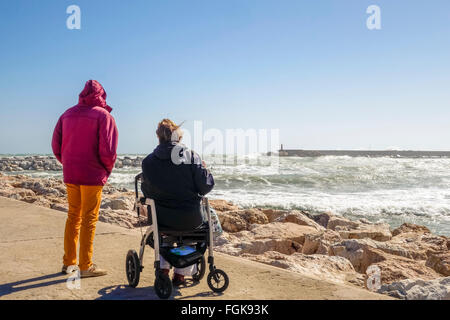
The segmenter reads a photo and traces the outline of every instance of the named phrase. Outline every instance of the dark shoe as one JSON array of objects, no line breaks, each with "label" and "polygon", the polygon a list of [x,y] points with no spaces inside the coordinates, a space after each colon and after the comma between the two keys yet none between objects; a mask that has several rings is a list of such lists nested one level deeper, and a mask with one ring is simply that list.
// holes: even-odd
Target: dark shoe
[{"label": "dark shoe", "polygon": [[172,283],[174,286],[178,286],[183,285],[185,284],[185,280],[183,275],[180,275],[175,273],[173,278]]},{"label": "dark shoe", "polygon": [[69,268],[65,265],[63,265],[62,268],[61,272],[64,274],[67,274],[67,268]]}]

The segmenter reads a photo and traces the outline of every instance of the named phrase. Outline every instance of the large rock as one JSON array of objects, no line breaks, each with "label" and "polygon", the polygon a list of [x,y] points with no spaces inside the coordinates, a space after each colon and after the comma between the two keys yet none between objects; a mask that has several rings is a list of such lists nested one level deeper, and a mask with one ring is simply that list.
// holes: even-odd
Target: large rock
[{"label": "large rock", "polygon": [[127,197],[119,197],[115,198],[109,198],[103,199],[101,206],[102,209],[106,209],[109,208],[113,210],[133,210],[134,203],[133,203],[132,199],[131,199]]},{"label": "large rock", "polygon": [[243,217],[234,211],[232,212],[227,212],[225,213],[218,211],[217,214],[223,230],[227,232],[237,232],[248,229],[248,224]]},{"label": "large rock", "polygon": [[393,297],[409,300],[450,300],[450,276],[445,278],[439,278],[427,281],[414,279],[409,279],[382,285],[378,292],[383,294],[387,294]]},{"label": "large rock", "polygon": [[315,215],[312,217],[314,221],[320,225],[325,228],[328,228],[328,223],[332,216],[334,216],[332,213],[326,212],[324,213],[323,213]]},{"label": "large rock", "polygon": [[99,221],[116,225],[127,228],[133,228],[138,226],[138,220],[136,215],[134,215],[134,212],[127,210],[115,210],[108,208],[100,210],[99,217]]},{"label": "large rock", "polygon": [[282,216],[288,213],[288,211],[286,210],[268,209],[262,209],[263,212],[267,217],[270,223],[275,221],[281,217]]},{"label": "large rock", "polygon": [[400,256],[411,259],[416,260],[424,260],[427,258],[426,251],[422,250],[417,246],[411,246],[407,244],[403,243],[398,243],[393,241],[389,241],[383,242],[373,240],[365,239],[366,243],[373,247],[389,254]]},{"label": "large rock", "polygon": [[450,249],[450,239],[444,236],[440,236],[434,235],[430,233],[414,232],[402,232],[404,233],[399,233],[391,239],[388,243],[400,247],[409,252],[412,258],[419,259],[425,259],[432,254],[438,254],[446,252]]},{"label": "large rock", "polygon": [[350,220],[340,216],[330,216],[326,227],[327,229],[336,230],[337,227],[342,227],[339,229],[343,230],[347,230],[356,229],[360,224],[360,223],[353,221]]},{"label": "large rock", "polygon": [[289,222],[312,227],[316,229],[317,230],[322,231],[326,229],[320,225],[310,218],[304,213],[300,211],[296,210],[292,210],[276,219],[275,221],[284,222]]},{"label": "large rock", "polygon": [[332,254],[346,258],[352,263],[356,271],[361,273],[365,273],[368,267],[373,264],[377,265],[381,270],[381,275],[382,283],[388,283],[404,279],[412,278],[428,280],[439,277],[439,274],[432,269],[426,266],[424,259],[419,261],[401,256],[388,253],[386,247],[381,246],[377,247],[378,242],[368,239],[351,239],[340,242],[331,246]]},{"label": "large rock", "polygon": [[[59,181],[55,181],[54,179],[48,179],[40,181],[34,179],[32,180],[28,180],[17,183],[12,184],[14,187],[27,189],[31,190],[38,195],[51,196],[56,196],[56,197],[65,195],[61,189],[64,189]],[[58,189],[54,188],[58,185]]]},{"label": "large rock", "polygon": [[267,251],[275,251],[287,254],[291,254],[295,252],[301,252],[303,243],[306,235],[317,232],[313,227],[299,225],[292,223],[287,223],[275,222],[268,224],[260,225],[256,224],[252,224],[248,230],[232,233],[225,232],[217,241],[215,250],[232,255],[240,255],[244,253],[257,254],[261,254]]},{"label": "large rock", "polygon": [[404,223],[399,227],[393,230],[392,235],[394,236],[398,235],[402,233],[411,233],[411,232],[415,233],[419,233],[421,234],[426,233],[430,233],[430,231],[427,227],[419,225],[417,225],[409,223]]},{"label": "large rock", "polygon": [[0,187],[0,196],[6,197],[18,200],[21,200],[31,198],[35,198],[36,194],[31,190],[23,188],[13,188],[9,187],[3,188]]},{"label": "large rock", "polygon": [[339,216],[330,216],[327,225],[327,229],[330,229],[339,232],[340,236],[345,239],[363,239],[368,238],[379,241],[387,241],[391,239],[392,235],[390,231],[389,225],[384,223],[377,224],[373,224],[363,219],[359,221],[352,221],[343,217]]},{"label": "large rock", "polygon": [[397,256],[385,254],[384,257],[385,260],[375,263],[379,267],[381,271],[381,278],[382,284],[391,283],[395,281],[399,281],[405,279],[416,279],[429,280],[441,277],[441,275],[425,265],[425,261],[417,261]]},{"label": "large rock", "polygon": [[450,276],[450,252],[449,251],[439,254],[430,254],[426,262],[426,266],[427,266],[431,268],[437,272],[445,276]]},{"label": "large rock", "polygon": [[349,260],[357,271],[361,273],[365,273],[367,267],[375,262],[379,262],[385,259],[382,251],[376,249],[372,246],[365,240],[359,240],[353,239],[351,240],[344,240],[338,243],[333,244],[330,248],[332,255],[340,256],[345,258]]},{"label": "large rock", "polygon": [[309,226],[299,225],[294,223],[286,222],[284,223],[278,222],[262,225],[252,225],[249,231],[249,233],[245,235],[254,239],[285,239],[294,241],[303,245],[306,235],[317,232],[315,228]]},{"label": "large rock", "polygon": [[262,254],[268,251],[274,251],[285,254],[289,255],[302,250],[302,245],[294,241],[285,239],[260,239],[262,240],[245,241],[241,243],[241,249],[240,254],[248,253],[257,255]]},{"label": "large rock", "polygon": [[303,246],[302,253],[307,254],[321,254],[332,255],[331,246],[336,243],[342,240],[339,234],[332,230],[325,230],[317,233],[307,234],[305,236],[305,240]]},{"label": "large rock", "polygon": [[364,276],[356,272],[351,264],[347,259],[340,257],[315,254],[313,255],[306,255],[298,252],[291,255],[288,255],[272,251],[268,251],[261,255],[244,254],[243,256],[252,260],[278,267],[302,274],[306,276],[320,279],[325,281],[329,281],[341,283],[351,283],[362,287],[364,283]]},{"label": "large rock", "polygon": [[209,203],[211,207],[217,211],[223,212],[226,211],[239,210],[239,207],[235,205],[228,201],[222,200],[209,200]]},{"label": "large rock", "polygon": [[382,224],[371,224],[365,223],[357,226],[356,228],[348,230],[347,228],[343,228],[338,225],[334,230],[338,231],[341,237],[345,239],[363,239],[367,238],[379,241],[387,241],[391,239],[392,235],[388,224],[380,223]]},{"label": "large rock", "polygon": [[[233,233],[223,232],[223,234],[216,239],[214,243],[215,246],[214,249],[216,251],[235,256],[241,255],[240,254],[242,250],[242,242],[246,242],[235,235],[239,233]],[[251,241],[246,241],[249,242]]]},{"label": "large rock", "polygon": [[238,232],[244,230],[248,230],[251,224],[265,224],[269,223],[268,219],[264,213],[260,210],[256,209],[246,209],[244,210],[238,210],[222,212],[217,212],[221,225],[224,230],[228,232]]}]

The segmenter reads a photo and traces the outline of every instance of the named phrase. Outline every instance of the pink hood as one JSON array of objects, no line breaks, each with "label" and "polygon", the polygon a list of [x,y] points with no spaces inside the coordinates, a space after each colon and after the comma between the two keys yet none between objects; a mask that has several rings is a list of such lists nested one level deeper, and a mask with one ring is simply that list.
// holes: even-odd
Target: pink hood
[{"label": "pink hood", "polygon": [[107,105],[106,100],[107,96],[106,92],[102,86],[98,81],[94,80],[87,81],[83,90],[79,95],[79,104],[91,107],[98,106],[104,108],[109,112],[113,111],[111,107]]},{"label": "pink hood", "polygon": [[116,153],[118,141],[118,133],[114,118],[109,114],[113,109],[106,104],[106,92],[99,82],[95,80],[88,80],[82,92],[79,94],[79,103],[75,106],[70,108],[60,117],[53,133],[52,146],[53,151],[56,157],[63,165],[64,182],[69,184],[86,185],[104,185],[112,171],[117,157]]}]

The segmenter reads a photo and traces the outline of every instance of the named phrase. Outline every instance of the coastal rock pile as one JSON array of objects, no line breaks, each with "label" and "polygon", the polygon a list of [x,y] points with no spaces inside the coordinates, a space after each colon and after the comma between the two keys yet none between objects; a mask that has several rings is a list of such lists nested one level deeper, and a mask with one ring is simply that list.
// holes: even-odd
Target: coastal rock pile
[{"label": "coastal rock pile", "polygon": [[[0,158],[0,171],[9,172],[32,171],[62,171],[62,166],[57,160],[54,156],[12,156],[10,157],[4,157]],[[141,167],[141,164],[144,157],[140,156],[135,157],[125,156],[119,156],[115,164],[115,168],[134,167]]]},{"label": "coastal rock pile", "polygon": [[383,285],[379,291],[379,293],[387,294],[393,297],[409,300],[450,300],[450,276],[445,278],[438,278],[430,281],[408,279]]},{"label": "coastal rock pile", "polygon": [[[261,208],[244,209],[224,200],[210,200],[210,204],[217,212],[225,233],[215,242],[215,250],[228,254],[245,258],[329,281],[351,284],[362,287],[366,286],[368,268],[378,268],[381,285],[379,292],[404,299],[449,299],[450,285],[450,238],[433,234],[426,227],[405,223],[392,231],[387,224],[370,222],[365,219],[354,221],[329,213],[313,215],[305,211]],[[23,175],[6,175],[0,173],[0,195],[57,210],[67,213],[66,189],[62,180],[33,178]],[[133,210],[134,193],[107,184],[104,188],[99,220],[128,228],[133,228],[139,225],[136,214]]]},{"label": "coastal rock pile", "polygon": [[117,162],[116,160],[115,166],[116,168],[131,167],[141,167],[142,161],[145,158],[141,156],[134,157],[124,156],[122,157],[118,157]]},{"label": "coastal rock pile", "polygon": [[[217,243],[216,250],[232,255],[245,257],[249,259],[328,280],[351,283],[360,286],[365,286],[368,267],[379,267],[381,284],[380,292],[387,294],[406,283],[408,288],[414,283],[414,291],[402,290],[403,294],[391,294],[400,298],[418,297],[432,299],[445,298],[450,289],[448,280],[436,280],[450,275],[450,239],[444,236],[433,235],[426,227],[406,223],[393,230],[385,223],[372,223],[366,220],[353,221],[328,213],[316,215],[294,210],[252,209],[266,215],[267,219],[246,219],[245,210],[229,209],[223,204],[218,215],[225,232]],[[446,290],[436,289],[446,287]]]},{"label": "coastal rock pile", "polygon": [[11,172],[30,170],[41,171],[58,171],[62,170],[62,167],[55,157],[51,156],[27,156],[23,157],[17,156],[12,157],[6,157],[0,158],[0,171]]}]

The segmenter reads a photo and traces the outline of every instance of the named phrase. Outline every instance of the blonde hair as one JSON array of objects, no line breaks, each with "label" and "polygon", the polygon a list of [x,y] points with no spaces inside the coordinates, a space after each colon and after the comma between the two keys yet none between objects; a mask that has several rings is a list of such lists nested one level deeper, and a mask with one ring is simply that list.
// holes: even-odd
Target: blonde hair
[{"label": "blonde hair", "polygon": [[180,125],[176,125],[172,120],[168,119],[164,119],[159,122],[156,132],[160,144],[168,142],[178,142],[182,139],[183,135],[183,131],[180,129],[181,123]]}]

